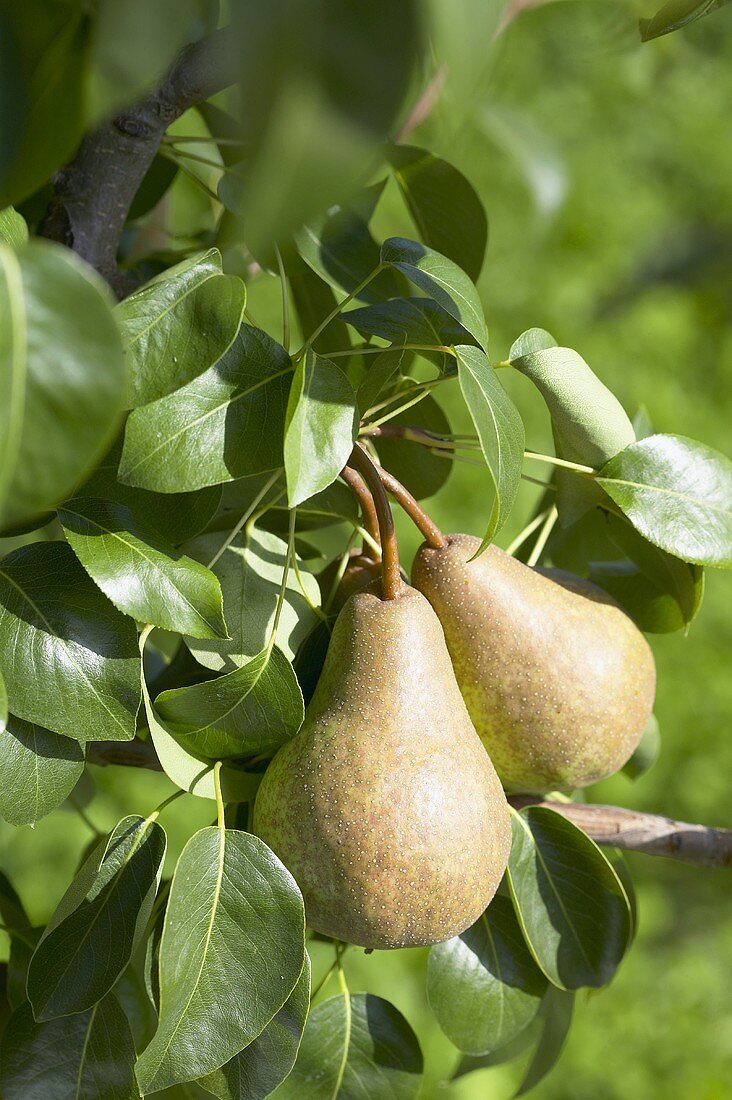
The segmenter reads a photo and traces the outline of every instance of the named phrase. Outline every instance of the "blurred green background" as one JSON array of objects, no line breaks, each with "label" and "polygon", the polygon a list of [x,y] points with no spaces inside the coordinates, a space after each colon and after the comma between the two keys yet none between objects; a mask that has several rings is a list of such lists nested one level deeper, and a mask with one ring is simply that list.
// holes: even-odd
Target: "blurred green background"
[{"label": "blurred green background", "polygon": [[[469,111],[452,109],[449,84],[438,109],[409,140],[426,144],[461,168],[476,186],[488,210],[492,234],[480,287],[492,335],[492,357],[503,360],[513,339],[528,326],[546,327],[562,343],[576,348],[622,400],[631,415],[644,404],[656,429],[689,435],[732,455],[732,6],[679,33],[641,47],[635,43],[622,8],[598,0],[594,4],[560,3],[522,15],[493,50],[492,63]],[[630,860],[640,899],[640,935],[610,989],[580,998],[567,1048],[552,1075],[532,1093],[539,1100],[721,1100],[732,1096],[732,882],[728,872],[697,869],[637,855]],[[657,712],[664,741],[660,758],[651,772],[634,783],[620,775],[590,790],[589,798],[732,828],[732,575],[710,571],[704,604],[688,635],[652,638],[659,669]],[[458,1057],[430,1016],[424,992],[424,951],[366,956],[355,948],[345,958],[350,987],[387,995],[418,1031],[427,1060],[424,1099],[505,1100],[521,1078],[521,1064],[478,1071],[445,1086]],[[0,858],[36,921],[46,920],[92,831],[76,812],[65,809],[28,830],[0,824]],[[167,779],[151,774],[132,775],[109,769],[94,772],[100,790],[86,811],[96,829],[107,830],[125,812],[148,812],[171,790]],[[481,533],[490,496],[486,478],[463,465],[428,506],[443,528]],[[540,451],[552,446],[547,417],[523,378],[506,380],[526,420],[529,447]],[[174,857],[190,833],[213,816],[210,804],[186,798],[165,812]],[[264,275],[250,288],[254,316],[279,330],[277,281]],[[187,178],[175,183],[172,213],[187,223],[195,210],[204,227],[212,212]],[[388,234],[413,232],[394,192],[386,191],[376,229]],[[526,485],[500,543],[506,545],[526,521],[539,490]],[[457,432],[469,427],[457,395],[440,396]],[[413,528],[400,520],[402,554],[407,562],[418,542]],[[316,980],[331,961],[327,949],[314,951]]]}]

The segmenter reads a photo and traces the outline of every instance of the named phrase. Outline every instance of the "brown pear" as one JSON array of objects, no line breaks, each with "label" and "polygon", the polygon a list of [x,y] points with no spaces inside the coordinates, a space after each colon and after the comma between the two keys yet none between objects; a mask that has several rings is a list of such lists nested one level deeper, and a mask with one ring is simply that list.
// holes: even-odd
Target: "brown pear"
[{"label": "brown pear", "polygon": [[458,682],[473,721],[506,789],[511,792],[537,793],[583,787],[617,772],[634,751],[651,715],[655,689],[655,668],[650,646],[632,621],[613,599],[594,584],[559,570],[529,568],[493,545],[473,561],[480,544],[477,538],[460,534],[449,536],[445,546],[437,549],[424,544],[417,553],[412,572],[413,584],[428,597],[442,624]]},{"label": "brown pear", "polygon": [[405,585],[395,599],[383,600],[373,591],[358,592],[347,601],[336,622],[323,671],[300,732],[278,752],[264,776],[254,809],[254,831],[273,849],[295,877],[303,893],[309,927],[334,938],[369,948],[394,948],[435,943],[459,933],[475,922],[493,897],[507,864],[511,835],[508,805],[495,771],[473,727],[455,679],[440,623],[425,597]]}]

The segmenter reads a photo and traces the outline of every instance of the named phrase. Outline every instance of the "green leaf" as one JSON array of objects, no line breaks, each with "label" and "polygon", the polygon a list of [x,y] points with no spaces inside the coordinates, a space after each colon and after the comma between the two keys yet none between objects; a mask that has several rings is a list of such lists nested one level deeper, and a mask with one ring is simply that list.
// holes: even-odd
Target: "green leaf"
[{"label": "green leaf", "polygon": [[[487,1054],[478,1056],[464,1055],[461,1059],[452,1075],[452,1079],[456,1079],[476,1070],[501,1065],[519,1058],[535,1044],[542,1032],[542,1020],[539,1012],[529,1024],[516,1036],[505,1045]],[[554,991],[553,985],[548,988]]]},{"label": "green leaf", "polygon": [[0,561],[0,645],[4,651],[3,668],[10,710],[21,718],[82,742],[93,740],[128,740],[134,738],[136,717],[139,706],[139,659],[135,624],[116,609],[92,582],[67,544],[56,542],[30,544],[17,550]]},{"label": "green leaf", "polygon": [[[186,643],[198,662],[214,671],[228,671],[244,665],[266,647],[275,619],[283,572],[287,559],[287,543],[271,532],[252,527],[241,532],[211,566],[222,587],[224,612],[230,635],[230,640],[209,642],[188,638]],[[278,647],[289,660],[293,659],[300,643],[318,618],[316,610],[320,604],[320,594],[317,582],[311,574],[300,572],[300,579],[291,565],[288,570],[284,599],[275,638]],[[218,532],[204,535],[187,545],[186,550],[196,560],[210,562],[220,549],[227,536]]]},{"label": "green leaf", "polygon": [[465,176],[452,165],[427,150],[407,145],[385,146],[385,158],[392,167],[401,191],[419,234],[425,243],[459,265],[473,281],[477,280],[482,267],[488,236],[488,223],[481,200]]},{"label": "green leaf", "polygon": [[[195,796],[215,800],[216,795],[213,777],[213,761],[188,750],[173,735],[158,718],[152,704],[143,671],[142,680],[143,701],[151,739],[161,765],[168,778],[181,789]],[[253,800],[261,779],[261,774],[248,772],[232,767],[223,767],[220,774],[221,786],[225,801],[237,802]]]},{"label": "green leaf", "polygon": [[458,375],[463,396],[478,434],[482,451],[494,486],[495,496],[485,535],[479,553],[489,544],[510,513],[519,487],[525,441],[523,422],[515,406],[502,387],[486,356],[480,349],[468,345],[455,347],[458,364]]},{"label": "green leaf", "polygon": [[0,717],[0,817],[16,826],[31,824],[56,809],[70,794],[84,770],[84,752],[79,743],[11,715],[6,725]]},{"label": "green leaf", "polygon": [[112,313],[109,290],[97,274],[67,249],[36,240],[16,254],[0,244],[0,471],[0,514],[3,525],[13,527],[44,512],[64,498],[107,449],[119,424],[124,401],[126,373],[121,339]]},{"label": "green leaf", "polygon": [[[335,295],[329,284],[324,280],[292,249],[283,256],[285,269],[303,340],[308,339],[325,318],[335,310],[337,303]],[[330,351],[347,351],[352,347],[348,330],[342,319],[336,315],[317,338],[312,346],[320,353],[324,348]]]},{"label": "green leaf", "polygon": [[246,287],[239,278],[222,274],[221,256],[215,248],[169,269],[119,304],[116,313],[126,344],[130,367],[133,408],[159,399],[195,379],[219,360],[232,344],[241,325],[246,299]]},{"label": "green leaf", "polygon": [[171,394],[134,411],[128,419],[119,473],[120,480],[127,484],[164,493],[183,492],[276,468],[282,465],[282,441],[292,368],[286,351],[262,331],[243,324],[231,349],[214,365],[189,384]]},{"label": "green leaf", "polygon": [[508,359],[511,363],[535,353],[545,351],[557,347],[557,340],[548,332],[540,328],[533,328],[523,332],[513,343],[509,352]]},{"label": "green leaf", "polygon": [[126,485],[118,480],[117,472],[122,451],[121,437],[97,467],[89,479],[79,489],[76,495],[93,497],[118,503],[130,509],[140,522],[150,529],[156,532],[157,536],[176,546],[197,535],[207,526],[217,512],[222,496],[222,486],[210,486],[185,493],[156,493]]},{"label": "green leaf", "polygon": [[[402,298],[347,311],[341,316],[366,337],[375,336],[389,340],[398,345],[402,343],[445,346],[449,347],[455,344],[468,344],[472,342],[470,334],[441,305],[429,298]],[[454,358],[446,353],[420,350],[419,356],[435,364],[440,370],[445,371],[447,366],[454,366]]]},{"label": "green leaf", "polygon": [[160,1018],[157,1033],[138,1061],[137,1074],[143,1093],[153,1092],[176,1083],[195,1079],[221,1067],[259,1036],[288,999],[300,977],[304,963],[304,911],[302,897],[291,875],[263,842],[251,834],[212,827],[200,830],[188,841],[175,870],[160,949]]},{"label": "green leaf", "polygon": [[311,1011],[306,1025],[298,1058],[290,1075],[272,1095],[272,1100],[360,1100],[365,1097],[387,1097],[391,1100],[413,1100],[420,1091],[423,1059],[417,1038],[406,1020],[396,1008],[382,998],[367,994],[346,995],[331,997]]},{"label": "green leaf", "polygon": [[30,922],[20,898],[7,876],[0,870],[0,920],[7,930],[11,932],[18,930],[24,931],[30,928]]},{"label": "green leaf", "polygon": [[25,220],[12,206],[0,210],[0,241],[17,250],[28,242],[28,228]]},{"label": "green leaf", "polygon": [[8,706],[7,692],[4,679],[0,669],[0,735],[4,733],[6,729],[9,715]]},{"label": "green leaf", "polygon": [[651,716],[638,745],[631,756],[622,768],[623,773],[633,780],[640,778],[651,768],[658,758],[661,746],[659,724],[655,714]]},{"label": "green leaf", "polygon": [[384,388],[396,374],[400,371],[403,360],[408,353],[402,348],[397,346],[374,357],[373,361],[369,366],[365,377],[358,388],[356,397],[359,410],[364,414],[376,403]]},{"label": "green leaf", "polygon": [[[380,248],[369,231],[368,222],[375,203],[369,203],[367,209],[360,210],[348,205],[336,205],[320,218],[312,220],[296,232],[294,239],[301,257],[316,274],[333,288],[352,293],[380,264]],[[405,289],[404,280],[391,271],[383,271],[366,285],[358,294],[359,299],[369,302],[379,302],[398,295]],[[377,199],[383,189],[383,184],[368,190],[370,198]]]},{"label": "green leaf", "polygon": [[135,816],[122,819],[107,838],[100,842],[83,865],[59,903],[31,960],[28,975],[28,996],[38,1021],[85,1011],[107,994],[129,962],[145,931],[159,884],[166,847],[165,833],[158,823]]},{"label": "green leaf", "polygon": [[[578,353],[568,348],[550,346],[511,359],[513,367],[530,379],[543,396],[551,417],[556,453],[559,458],[598,469],[609,459],[635,440],[635,433],[631,422],[618,400],[594,373]],[[594,482],[567,470],[556,470],[555,477],[558,490],[557,503],[563,524],[572,522],[597,503],[601,496]],[[519,339],[528,338],[533,333],[540,339],[549,335],[542,330],[531,330]]]},{"label": "green leaf", "polygon": [[485,350],[488,345],[488,333],[481,303],[474,285],[462,269],[451,260],[437,252],[418,243],[402,238],[393,237],[386,240],[381,248],[381,261],[398,269],[416,286],[436,301],[471,334]]},{"label": "green leaf", "polygon": [[513,843],[508,869],[508,882],[516,912],[526,940],[539,966],[553,984],[562,989],[574,989],[584,986],[601,987],[610,981],[627,948],[631,932],[630,908],[624,889],[610,863],[597,846],[585,833],[553,810],[531,806],[520,814],[512,813]]},{"label": "green leaf", "polygon": [[726,4],[728,0],[668,0],[651,19],[639,19],[640,36],[643,42],[649,41],[682,28],[721,8]]},{"label": "green leaf", "polygon": [[616,599],[643,632],[668,633],[682,629],[693,620],[701,604],[704,591],[704,572],[701,567],[682,561],[648,542],[624,517],[595,508],[565,528],[555,527],[548,544],[549,557],[556,566],[588,577]]},{"label": "green leaf", "polygon": [[597,481],[643,536],[656,546],[684,560],[703,565],[732,566],[732,461],[705,445],[682,436],[656,434],[628,446],[603,466]]},{"label": "green leaf", "polygon": [[556,1063],[563,1049],[571,1024],[574,1006],[575,994],[562,991],[550,986],[547,992],[541,1012],[544,1019],[544,1024],[540,1040],[522,1081],[514,1097],[525,1095],[547,1076]]},{"label": "green leaf", "polygon": [[[514,103],[500,102],[493,95],[488,103],[483,95],[477,121],[490,142],[496,146],[502,163],[513,162],[518,178],[531,197],[541,222],[547,223],[562,207],[570,187],[570,171],[567,152],[556,131],[545,126],[530,104],[523,109],[517,109],[517,97],[511,97]],[[513,185],[511,198],[516,210],[523,210],[524,204]]]},{"label": "green leaf", "polygon": [[143,623],[150,623],[163,629],[205,638],[228,637],[223,615],[222,594],[218,579],[200,563],[179,553],[137,519],[124,505],[92,498],[75,498],[58,512],[69,543],[89,575],[120,611]]},{"label": "green leaf", "polygon": [[199,1082],[207,1091],[223,1100],[264,1100],[287,1076],[295,1063],[309,1009],[310,989],[310,961],[306,952],[302,973],[287,1001],[257,1038],[220,1069],[202,1078]]},{"label": "green leaf", "polygon": [[135,1048],[127,1020],[115,996],[110,994],[87,1012],[40,1023],[35,1023],[29,1004],[22,1005],[11,1017],[2,1044],[2,1067],[0,1081],[4,1100],[48,1100],[66,1098],[77,1100],[139,1100],[140,1094],[134,1079]]},{"label": "green leaf", "polygon": [[295,370],[287,408],[284,442],[284,458],[289,506],[293,508],[327,487],[335,480],[351,454],[358,425],[355,393],[345,374],[337,365],[309,349]]},{"label": "green leaf", "polygon": [[499,1049],[524,1030],[537,1013],[548,982],[537,967],[525,943],[511,903],[507,897],[496,896],[486,911],[473,926],[460,935],[431,948],[428,961],[427,990],[430,1005],[443,1031],[459,1050],[474,1055],[485,1054]]},{"label": "green leaf", "polygon": [[43,931],[43,927],[29,929],[17,934],[11,934],[7,979],[7,996],[10,1007],[14,1010],[27,1002],[26,984],[27,980],[27,971],[33,951]]},{"label": "green leaf", "polygon": [[[445,484],[452,471],[452,462],[431,453],[428,448],[407,443],[402,440],[379,436],[376,444],[381,463],[419,500],[432,496]],[[416,426],[438,435],[450,434],[451,429],[446,414],[432,396],[427,396],[416,405],[389,419],[392,425]]]},{"label": "green leaf", "polygon": [[[337,481],[305,502],[297,508],[296,528],[298,532],[313,530],[344,522],[351,524],[359,521],[359,508],[354,494],[344,483]],[[240,480],[224,487],[224,507],[230,510],[216,521],[216,530],[232,529],[236,518],[245,512],[266,479],[261,477]],[[257,522],[274,533],[286,535],[289,529],[289,510],[283,500],[284,493],[280,490],[268,501],[269,509]],[[303,578],[307,589],[307,577]]]},{"label": "green leaf", "polygon": [[217,759],[255,755],[275,750],[297,733],[304,719],[304,705],[299,685],[291,664],[278,648],[262,651],[241,667],[216,679],[164,692],[156,698],[154,706],[170,733],[184,746],[202,756]]}]

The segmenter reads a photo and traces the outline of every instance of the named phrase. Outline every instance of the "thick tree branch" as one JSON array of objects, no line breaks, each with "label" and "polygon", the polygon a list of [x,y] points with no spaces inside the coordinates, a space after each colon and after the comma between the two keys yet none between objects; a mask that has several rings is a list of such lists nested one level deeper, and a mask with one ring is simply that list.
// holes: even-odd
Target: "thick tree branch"
[{"label": "thick tree branch", "polygon": [[670,858],[702,866],[732,868],[732,830],[708,827],[676,821],[665,817],[607,805],[570,803],[547,801],[523,795],[509,797],[509,802],[516,808],[532,805],[539,805],[552,809],[577,825],[598,844]]},{"label": "thick tree branch", "polygon": [[39,234],[62,243],[71,248],[104,276],[121,298],[133,288],[117,267],[117,249],[132,200],[160,145],[162,137],[171,123],[191,107],[233,83],[235,74],[231,31],[225,28],[184,49],[161,86],[139,103],[84,137],[74,160],[59,171],[54,178],[55,195],[39,228]]}]

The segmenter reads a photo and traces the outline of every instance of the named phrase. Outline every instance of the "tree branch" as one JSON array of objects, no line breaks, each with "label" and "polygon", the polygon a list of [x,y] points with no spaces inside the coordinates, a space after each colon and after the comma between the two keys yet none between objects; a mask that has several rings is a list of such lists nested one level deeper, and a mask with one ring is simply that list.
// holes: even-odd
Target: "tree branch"
[{"label": "tree branch", "polygon": [[580,828],[598,844],[670,858],[702,866],[732,868],[732,830],[709,827],[681,822],[665,817],[607,805],[571,803],[543,800],[525,795],[509,796],[509,803],[518,809],[528,805],[536,805],[548,808],[562,815]]},{"label": "tree branch", "polygon": [[56,173],[54,180],[55,195],[39,227],[39,235],[55,240],[71,248],[105,277],[120,298],[134,289],[128,278],[118,270],[116,257],[121,234],[133,199],[158,149],[166,129],[188,109],[234,82],[235,70],[230,28],[224,28],[183,50],[160,87],[137,104],[84,137],[74,160]]},{"label": "tree branch", "polygon": [[[507,801],[517,810],[532,805],[548,808],[562,815],[580,828],[599,845],[665,857],[699,866],[732,868],[732,830],[710,827],[677,821],[666,817],[608,805],[571,803],[546,800],[531,795],[511,795]],[[115,765],[163,771],[151,742],[135,739],[128,742],[94,742],[87,745],[87,762],[99,766]]]}]

